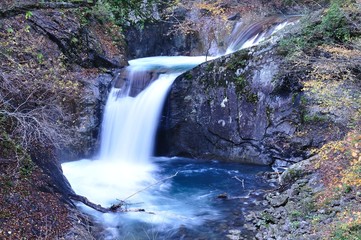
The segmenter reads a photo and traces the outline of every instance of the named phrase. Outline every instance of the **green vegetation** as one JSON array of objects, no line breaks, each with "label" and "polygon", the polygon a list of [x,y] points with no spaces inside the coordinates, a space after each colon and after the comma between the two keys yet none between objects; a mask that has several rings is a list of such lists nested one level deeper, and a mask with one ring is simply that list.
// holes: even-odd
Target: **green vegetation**
[{"label": "green vegetation", "polygon": [[304,175],[304,171],[298,168],[292,168],[292,167],[288,169],[287,170],[284,174],[283,178],[286,183],[291,183],[295,181]]},{"label": "green vegetation", "polygon": [[348,23],[345,14],[341,8],[341,3],[340,5],[339,1],[335,1],[328,10],[326,14],[322,19],[321,23],[320,24],[316,29],[316,31],[321,31],[324,36],[326,42],[344,42],[349,40],[350,38],[350,31],[348,27]]},{"label": "green vegetation", "polygon": [[297,210],[294,210],[290,212],[291,219],[296,219],[303,216],[304,215],[301,211]]},{"label": "green vegetation", "polygon": [[330,239],[340,240],[353,239],[360,239],[361,233],[361,206],[359,202],[349,201],[352,199],[360,197],[361,185],[361,177],[360,173],[361,159],[361,136],[359,131],[352,131],[342,140],[338,141],[334,141],[324,145],[318,152],[320,158],[317,163],[316,166],[321,174],[322,182],[325,184],[326,188],[318,197],[318,206],[329,208],[332,201],[339,201],[342,199],[350,199],[345,201],[332,224],[325,229],[325,233],[330,233]]},{"label": "green vegetation", "polygon": [[330,7],[326,10],[324,14],[319,21],[313,21],[309,15],[308,15],[301,20],[303,23],[303,27],[300,33],[298,33],[294,36],[289,38],[285,38],[281,40],[279,50],[280,54],[287,56],[294,56],[297,52],[310,50],[312,48],[320,45],[325,44],[343,43],[349,41],[352,35],[350,30],[353,24],[348,17],[342,7],[345,6],[352,6],[352,4],[347,1],[342,3],[339,1],[333,1]]},{"label": "green vegetation", "polygon": [[161,0],[150,0],[146,1],[138,0],[98,0],[94,6],[87,11],[80,11],[79,13],[86,19],[93,17],[100,21],[104,23],[109,22],[115,23],[120,26],[126,26],[130,24],[135,24],[142,27],[146,22],[154,20],[153,15],[154,7],[161,3]]},{"label": "green vegetation", "polygon": [[327,116],[323,116],[316,114],[304,114],[302,117],[303,124],[304,123],[309,123],[322,122],[326,122],[328,118]]},{"label": "green vegetation", "polygon": [[247,94],[246,97],[247,102],[252,103],[257,103],[259,99],[257,94],[255,93],[251,93],[251,92]]},{"label": "green vegetation", "polygon": [[185,73],[184,77],[186,78],[184,79],[190,80],[194,77],[193,76],[190,72],[186,72],[188,73]]},{"label": "green vegetation", "polygon": [[242,69],[245,68],[250,57],[247,49],[244,49],[233,54],[232,58],[226,63],[227,70],[228,69],[235,71],[238,69]]},{"label": "green vegetation", "polygon": [[268,212],[265,211],[261,213],[261,218],[263,219],[263,223],[261,224],[266,224],[266,225],[271,223],[275,223],[275,220],[273,216]]},{"label": "green vegetation", "polygon": [[206,71],[209,72],[213,70],[214,68],[214,62],[211,62],[207,64],[206,67]]},{"label": "green vegetation", "polygon": [[247,81],[244,75],[240,75],[240,76],[234,78],[235,84],[236,82],[237,92],[243,92],[247,85],[248,85],[247,82]]},{"label": "green vegetation", "polygon": [[[2,136],[0,138],[1,139],[0,144],[0,149],[2,149],[2,154],[1,152],[0,158],[3,158],[11,161],[16,160],[16,168],[12,171],[14,175],[16,175],[20,174],[20,176],[25,177],[26,177],[31,174],[35,166],[29,155],[20,144],[18,144],[13,140],[10,137],[4,130],[4,125],[0,125],[0,131]],[[5,182],[5,185],[10,186],[10,185]]]}]

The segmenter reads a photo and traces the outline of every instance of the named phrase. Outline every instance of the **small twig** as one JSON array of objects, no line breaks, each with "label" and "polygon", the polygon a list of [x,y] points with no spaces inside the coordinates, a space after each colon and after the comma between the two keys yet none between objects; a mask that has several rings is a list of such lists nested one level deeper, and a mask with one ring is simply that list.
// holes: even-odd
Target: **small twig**
[{"label": "small twig", "polygon": [[120,201],[120,203],[112,205],[109,209],[116,210],[122,206],[125,202],[128,199],[139,193],[148,189],[151,187],[152,187],[160,183],[170,179],[176,176],[177,176],[178,172],[175,173],[175,174],[166,178],[160,180],[155,183],[148,186],[136,192],[131,195]]},{"label": "small twig", "polygon": [[241,182],[243,190],[244,188],[245,190],[244,179],[240,179],[236,176],[232,177]]},{"label": "small twig", "polygon": [[148,189],[151,187],[152,187],[160,183],[175,177],[176,175],[177,177],[178,172],[177,172],[173,175],[160,180],[155,183],[148,186],[136,192],[122,200],[124,202],[128,199],[139,193]]}]

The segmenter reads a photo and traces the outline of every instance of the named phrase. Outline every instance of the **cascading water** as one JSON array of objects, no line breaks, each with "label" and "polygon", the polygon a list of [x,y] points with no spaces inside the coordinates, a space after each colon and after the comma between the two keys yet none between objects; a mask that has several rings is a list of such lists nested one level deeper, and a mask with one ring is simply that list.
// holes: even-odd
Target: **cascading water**
[{"label": "cascading water", "polygon": [[[270,186],[256,181],[254,176],[257,171],[269,169],[256,168],[238,164],[230,165],[213,162],[204,163],[187,159],[152,158],[156,130],[165,97],[174,79],[183,72],[205,61],[206,57],[152,57],[130,61],[127,79],[121,88],[112,88],[107,101],[102,128],[101,149],[97,160],[86,159],[62,164],[64,173],[76,193],[85,196],[91,201],[107,207],[122,200],[132,203],[131,207],[140,207],[155,214],[140,213],[114,214],[101,214],[83,205],[79,205],[82,209],[92,215],[107,228],[106,239],[112,239],[121,236],[125,239],[154,239],[158,237],[162,239],[179,239],[185,236],[204,237],[208,239],[223,239],[225,235],[224,224],[217,220],[222,217],[229,219],[235,224],[240,224],[241,219],[228,210],[234,208],[242,208],[249,203],[246,196],[250,190],[260,188],[265,189]],[[257,43],[267,35],[260,30],[242,36],[230,47],[227,53]],[[226,192],[244,200],[225,204],[214,201],[217,195]],[[157,184],[151,188],[158,180],[174,174],[180,172],[171,182]],[[235,178],[249,181],[247,189],[241,189]],[[192,226],[197,225],[197,231]]]},{"label": "cascading water", "polygon": [[160,114],[166,93],[176,76],[176,74],[163,74],[153,83],[148,87],[146,91],[142,91],[138,96],[134,98],[129,96],[121,96],[122,89],[113,88],[110,93],[106,106],[102,128],[100,159],[108,161],[121,161],[137,163],[143,163],[147,162],[153,151],[155,132],[159,119]]},{"label": "cascading water", "polygon": [[293,22],[298,18],[296,17],[291,17],[287,18],[281,17],[270,17],[260,21],[254,23],[249,25],[245,25],[241,22],[238,22],[235,26],[229,38],[229,44],[227,49],[226,54],[232,53],[241,49],[251,47],[256,45],[268,38],[288,25]]}]

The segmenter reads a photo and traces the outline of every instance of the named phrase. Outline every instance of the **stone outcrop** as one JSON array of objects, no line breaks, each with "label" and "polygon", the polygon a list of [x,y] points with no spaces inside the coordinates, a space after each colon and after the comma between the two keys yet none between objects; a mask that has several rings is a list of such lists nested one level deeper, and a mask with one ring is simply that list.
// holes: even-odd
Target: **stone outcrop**
[{"label": "stone outcrop", "polygon": [[273,164],[277,159],[279,163],[296,162],[304,154],[300,150],[310,143],[302,139],[298,139],[294,135],[297,126],[300,122],[300,108],[301,86],[294,78],[290,78],[279,69],[283,59],[276,54],[275,49],[270,43],[256,48],[241,51],[203,64],[177,78],[171,89],[164,111],[159,138],[159,150],[161,154],[190,156],[198,158],[230,160],[234,161],[261,164]]},{"label": "stone outcrop", "polygon": [[133,59],[142,57],[163,55],[165,56],[184,55],[188,55],[192,52],[196,51],[201,47],[199,44],[199,37],[195,34],[187,36],[181,33],[172,32],[175,24],[167,23],[155,23],[157,24],[148,25],[141,29],[133,28],[128,31],[126,36],[128,44],[128,52],[129,58]]},{"label": "stone outcrop", "polygon": [[29,20],[37,30],[47,36],[51,40],[58,45],[59,49],[67,56],[70,61],[86,68],[94,67],[117,68],[125,65],[125,62],[121,55],[109,57],[111,55],[107,51],[97,35],[96,30],[89,27],[82,26],[77,16],[69,14],[65,15],[58,11],[51,10],[47,11],[34,11],[32,16]]},{"label": "stone outcrop", "polygon": [[144,28],[134,27],[127,28],[126,35],[128,51],[128,57],[131,59],[152,56],[173,56],[184,55],[189,56],[210,55],[214,56],[224,52],[227,45],[228,37],[231,32],[233,26],[238,19],[237,14],[237,10],[231,6],[226,5],[220,6],[220,9],[229,12],[232,17],[225,19],[224,17],[212,15],[208,10],[193,6],[191,1],[185,1],[182,5],[178,6],[173,9],[159,9],[158,18],[152,23],[145,24]]},{"label": "stone outcrop", "polygon": [[[94,22],[88,25],[80,23],[80,17],[74,9],[59,9],[31,7],[22,7],[22,2],[18,1],[18,5],[13,9],[3,8],[0,3],[0,56],[1,60],[0,73],[1,110],[0,165],[1,204],[0,215],[0,238],[9,239],[16,239],[20,237],[53,239],[65,237],[67,239],[90,239],[90,222],[75,207],[68,197],[73,191],[62,173],[60,162],[92,156],[96,149],[101,121],[101,117],[111,82],[117,73],[114,69],[126,65],[122,48],[115,45],[114,38],[105,33],[110,27]],[[19,118],[12,118],[12,116],[26,116],[24,122]],[[31,127],[21,130],[24,123]],[[30,138],[26,143],[19,140]]]}]

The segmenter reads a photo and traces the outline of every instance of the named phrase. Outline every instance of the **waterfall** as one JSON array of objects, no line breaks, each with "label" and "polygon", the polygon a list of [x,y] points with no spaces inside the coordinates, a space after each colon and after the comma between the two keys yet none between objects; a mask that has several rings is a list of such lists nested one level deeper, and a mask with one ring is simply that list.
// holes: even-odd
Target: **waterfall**
[{"label": "waterfall", "polygon": [[205,57],[171,57],[153,57],[130,61],[130,65],[127,70],[126,81],[130,81],[121,88],[113,88],[110,93],[107,101],[102,126],[101,144],[100,153],[100,159],[108,161],[127,161],[135,163],[141,163],[148,162],[153,152],[155,135],[164,101],[169,88],[177,76],[183,72],[205,61]]},{"label": "waterfall", "polygon": [[[76,193],[87,197],[93,202],[108,206],[118,199],[123,199],[153,181],[154,172],[156,167],[151,160],[154,147],[155,136],[164,100],[170,87],[177,76],[186,71],[208,60],[217,58],[201,56],[194,57],[176,56],[170,57],[162,56],[160,57],[151,57],[132,60],[123,77],[121,82],[117,82],[110,93],[106,104],[101,131],[101,143],[99,155],[96,160],[85,159],[74,162],[69,162],[62,164],[63,171]],[[242,48],[256,44],[285,25],[284,21],[269,20],[267,29],[263,27],[264,22],[251,25],[245,30],[240,26],[235,28],[227,53]]]},{"label": "waterfall", "polygon": [[294,22],[298,17],[291,17],[287,18],[279,17],[270,17],[260,21],[258,21],[249,25],[245,25],[241,22],[237,22],[229,38],[228,42],[229,42],[227,50],[226,49],[226,54],[232,53],[238,50],[254,46],[258,44],[285,27],[290,23]]},{"label": "waterfall", "polygon": [[[107,102],[102,127],[100,159],[108,161],[130,161],[136,163],[141,163],[148,160],[152,153],[154,146],[155,133],[166,94],[177,74],[162,74],[159,78],[143,91],[139,93],[135,98],[128,95],[132,91],[126,90],[128,94],[124,95],[119,94],[125,90],[114,88],[110,92]],[[128,84],[127,88],[131,88],[132,84]],[[132,82],[137,79],[131,79]]]},{"label": "waterfall", "polygon": [[[191,223],[201,225],[206,219],[219,217],[218,213],[211,209],[212,201],[206,207],[198,200],[207,199],[211,195],[213,190],[197,190],[192,182],[191,186],[181,190],[172,190],[170,185],[163,184],[153,191],[147,188],[159,182],[159,174],[164,177],[152,158],[155,136],[164,100],[174,80],[182,73],[206,61],[206,57],[202,56],[196,57],[166,57],[162,56],[132,60],[119,82],[115,83],[110,93],[106,104],[101,131],[101,142],[100,151],[96,159],[86,159],[62,164],[63,171],[76,193],[87,197],[90,201],[108,207],[120,200],[130,200],[133,204],[141,203],[141,207],[158,213],[155,215],[145,215],[127,214],[122,216],[114,214],[101,214],[92,209],[79,205],[85,211],[95,217],[117,235],[120,226],[126,222],[132,222],[133,218],[138,221],[145,221],[152,224],[160,224],[185,225]],[[268,34],[255,26],[250,29],[248,34],[234,35],[235,43],[229,47],[229,51],[233,51],[260,41]],[[183,175],[179,180],[178,186],[187,182],[191,176],[196,176],[194,182],[202,185],[208,177],[203,177],[202,173],[206,171],[214,172],[213,168],[206,168],[193,170],[185,169],[175,165]],[[237,172],[226,170],[233,176]],[[120,221],[124,218],[129,218],[131,221]],[[184,166],[189,168],[192,164]],[[208,57],[209,60],[216,57]],[[165,225],[167,229],[171,225]],[[276,25],[272,31],[278,27]]]},{"label": "waterfall", "polygon": [[153,181],[152,173],[156,168],[151,159],[154,147],[155,136],[164,101],[168,91],[176,77],[185,71],[205,61],[206,57],[152,57],[132,60],[126,71],[124,83],[112,88],[107,101],[102,124],[100,153],[96,160],[86,159],[74,162],[69,162],[62,164],[63,171],[76,193],[86,196],[92,201],[108,207],[118,199],[124,199]]},{"label": "waterfall", "polygon": [[[130,65],[127,70],[125,84],[120,88],[113,88],[110,93],[106,106],[102,127],[100,159],[108,161],[128,161],[136,163],[146,162],[153,153],[155,133],[158,124],[158,120],[166,94],[174,79],[181,73],[205,61],[205,57],[187,57],[179,56],[177,57],[153,57],[138,59],[130,61]],[[243,48],[246,48],[257,44],[286,26],[292,19],[288,19],[277,17],[270,17],[247,26],[240,23],[236,25],[230,37],[230,43],[226,53],[231,53]]]}]

